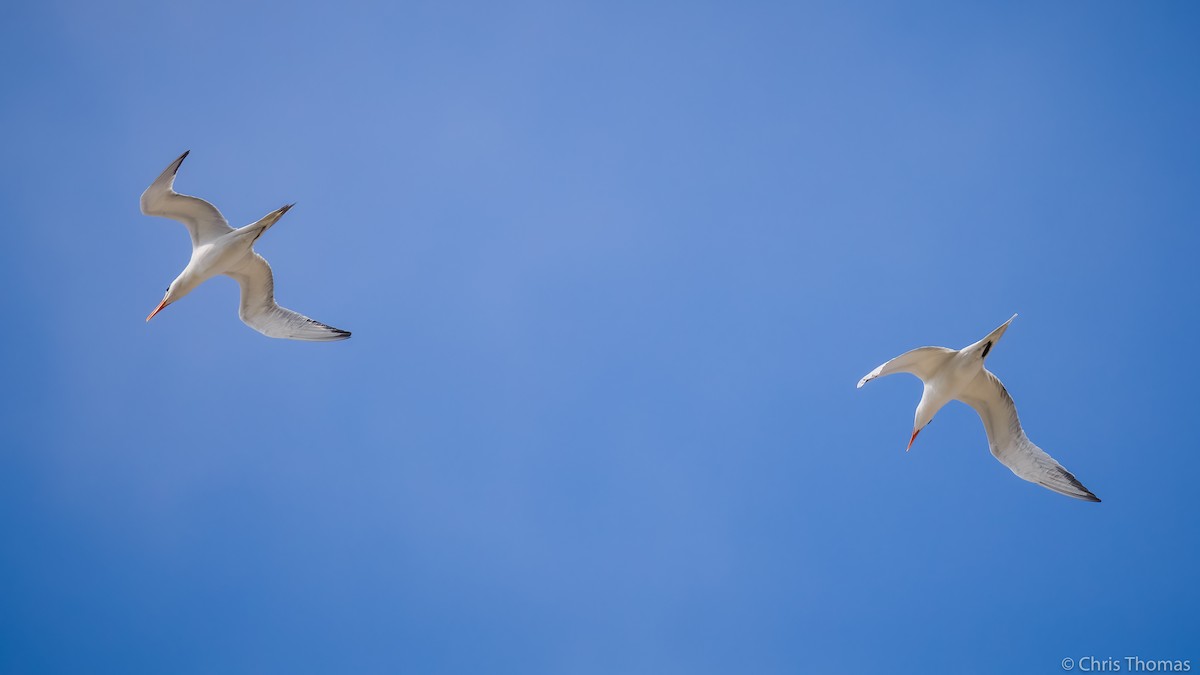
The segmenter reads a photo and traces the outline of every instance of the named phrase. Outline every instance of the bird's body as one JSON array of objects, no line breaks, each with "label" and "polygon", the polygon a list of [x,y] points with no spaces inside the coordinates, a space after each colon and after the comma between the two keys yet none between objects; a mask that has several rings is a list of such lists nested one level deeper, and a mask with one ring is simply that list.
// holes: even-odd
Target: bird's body
[{"label": "bird's body", "polygon": [[916,411],[913,432],[909,442],[910,448],[919,433],[942,407],[953,400],[963,401],[976,410],[984,424],[992,454],[1019,477],[1065,495],[1089,501],[1101,501],[1050,456],[1030,441],[1023,431],[1012,399],[997,377],[985,368],[984,361],[1016,315],[981,340],[960,350],[937,347],[922,347],[906,353],[879,366],[857,383],[859,388],[872,379],[899,372],[913,373],[924,382],[924,390]]},{"label": "bird's body", "polygon": [[241,288],[240,318],[250,327],[270,337],[312,341],[331,341],[349,338],[350,332],[334,328],[279,306],[274,300],[273,275],[267,262],[253,250],[253,243],[293,206],[285,206],[242,228],[232,228],[216,207],[202,199],[176,193],[172,187],[179,166],[189,153],[185,152],[167,167],[141,196],[141,209],[144,214],[171,218],[186,224],[194,248],[188,264],[168,288],[160,305],[147,317],[147,321],[168,305],[185,296],[206,280],[215,276],[226,275],[238,281]]}]

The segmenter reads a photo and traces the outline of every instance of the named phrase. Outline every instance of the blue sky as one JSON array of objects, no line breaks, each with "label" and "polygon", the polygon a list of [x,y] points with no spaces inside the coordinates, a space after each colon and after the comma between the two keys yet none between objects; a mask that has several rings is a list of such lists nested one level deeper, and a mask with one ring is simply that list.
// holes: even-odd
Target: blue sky
[{"label": "blue sky", "polygon": [[[18,3],[0,28],[4,265],[0,491],[0,671],[15,673],[656,673],[1060,672],[1063,657],[1200,659],[1194,391],[1200,150],[1200,16],[1190,3],[537,3],[302,3]],[[298,205],[256,246],[273,264],[281,303],[355,334],[347,343],[313,344],[264,339],[238,322],[236,283],[217,278],[144,324],[189,253],[182,225],[139,215],[138,195],[169,161],[190,148],[176,187],[211,200],[238,226],[294,200]],[[963,404],[948,406],[905,454],[920,384],[906,375],[854,387],[878,363],[924,343],[963,347],[1015,314],[1020,315],[988,360],[1017,400],[1027,433],[1105,501],[1080,503],[1019,480],[989,456],[980,420]]]}]

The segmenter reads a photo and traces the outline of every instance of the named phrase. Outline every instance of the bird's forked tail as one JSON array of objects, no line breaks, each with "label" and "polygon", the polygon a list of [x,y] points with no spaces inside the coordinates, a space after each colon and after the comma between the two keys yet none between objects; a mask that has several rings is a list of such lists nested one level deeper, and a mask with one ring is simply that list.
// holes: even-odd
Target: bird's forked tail
[{"label": "bird's forked tail", "polygon": [[270,213],[254,223],[243,228],[246,231],[253,234],[253,241],[256,241],[265,231],[271,227],[288,211],[296,204],[292,203],[284,206]]}]

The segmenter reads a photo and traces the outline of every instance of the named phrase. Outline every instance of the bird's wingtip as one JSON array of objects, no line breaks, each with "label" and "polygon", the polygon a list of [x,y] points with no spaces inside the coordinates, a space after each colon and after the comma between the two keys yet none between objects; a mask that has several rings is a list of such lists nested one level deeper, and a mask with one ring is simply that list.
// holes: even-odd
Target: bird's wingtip
[{"label": "bird's wingtip", "polygon": [[1060,484],[1055,484],[1045,481],[1033,481],[1042,486],[1066,496],[1084,501],[1100,503],[1102,500],[1076,480],[1073,475],[1065,471],[1063,472],[1068,479],[1072,487],[1068,488]]},{"label": "bird's wingtip", "polygon": [[861,388],[868,382],[874,379],[879,375],[882,370],[883,366],[880,366],[875,369],[859,380],[856,388]]}]

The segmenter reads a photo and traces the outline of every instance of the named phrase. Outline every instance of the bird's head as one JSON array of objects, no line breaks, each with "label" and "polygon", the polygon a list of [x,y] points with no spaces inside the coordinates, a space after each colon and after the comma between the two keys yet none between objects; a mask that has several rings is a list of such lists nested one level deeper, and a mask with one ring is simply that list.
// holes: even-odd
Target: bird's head
[{"label": "bird's head", "polygon": [[931,422],[937,411],[927,404],[928,399],[923,396],[921,402],[918,406],[915,414],[914,423],[914,428],[907,447],[906,452],[910,450],[912,445],[920,431]]},{"label": "bird's head", "polygon": [[156,308],[147,316],[146,321],[148,322],[158,313],[167,306],[179,298],[182,294],[178,292],[178,280],[172,282],[170,286],[166,290],[162,300]]}]

